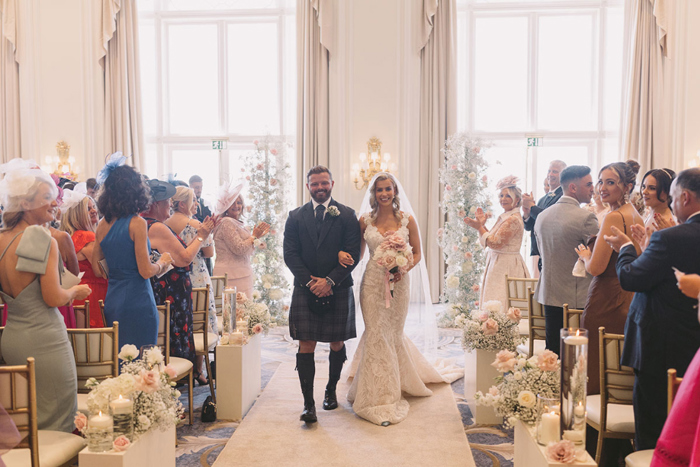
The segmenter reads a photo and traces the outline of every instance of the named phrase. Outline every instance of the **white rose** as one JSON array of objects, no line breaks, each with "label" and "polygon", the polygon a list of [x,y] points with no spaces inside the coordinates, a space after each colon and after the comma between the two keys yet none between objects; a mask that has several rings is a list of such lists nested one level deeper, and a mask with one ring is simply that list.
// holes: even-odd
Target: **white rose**
[{"label": "white rose", "polygon": [[263,288],[268,289],[269,289],[273,286],[268,282],[266,282],[263,284]]},{"label": "white rose", "polygon": [[527,408],[531,408],[535,406],[536,402],[536,396],[532,392],[527,390],[522,390],[518,395],[518,403],[522,406]]},{"label": "white rose", "polygon": [[501,311],[502,307],[502,305],[500,301],[496,300],[489,300],[491,301],[487,301],[484,305],[484,309],[490,312],[497,313]]},{"label": "white rose", "polygon": [[461,242],[464,243],[468,243],[469,239],[468,237],[464,236],[461,238]]},{"label": "white rose", "polygon": [[474,214],[476,212],[477,208],[476,206],[471,206],[469,210],[470,215],[471,214]]},{"label": "white rose", "polygon": [[281,300],[284,296],[284,294],[282,290],[278,288],[273,288],[275,289],[271,289],[269,293],[270,299],[275,300]]},{"label": "white rose", "polygon": [[270,282],[270,283],[274,281],[274,277],[270,274],[266,274],[262,276],[262,281],[265,282]]},{"label": "white rose", "polygon": [[150,419],[145,415],[139,415],[138,420],[139,423],[144,430],[148,430],[149,426],[150,428],[151,423]]},{"label": "white rose", "polygon": [[155,347],[151,349],[146,353],[146,362],[150,365],[155,365],[163,363],[164,359],[163,355],[159,347]]},{"label": "white rose", "polygon": [[474,172],[470,172],[468,175],[468,177],[470,180],[474,180],[476,178],[476,174]]},{"label": "white rose", "polygon": [[119,358],[126,361],[130,361],[138,357],[139,353],[138,349],[135,345],[129,344],[125,344],[121,349],[118,355]]},{"label": "white rose", "polygon": [[522,373],[518,372],[515,372],[513,376],[515,380],[519,380],[518,381],[522,379]]},{"label": "white rose", "polygon": [[252,299],[255,300],[259,300],[261,297],[260,291],[254,290],[252,294]]},{"label": "white rose", "polygon": [[473,262],[469,261],[468,261],[462,264],[462,271],[464,274],[468,274],[472,272],[473,270]]},{"label": "white rose", "polygon": [[398,256],[396,259],[396,263],[399,267],[403,267],[407,265],[408,263],[408,259],[403,256]]},{"label": "white rose", "polygon": [[449,275],[446,281],[446,283],[447,287],[453,289],[459,287],[459,278],[453,275]]}]

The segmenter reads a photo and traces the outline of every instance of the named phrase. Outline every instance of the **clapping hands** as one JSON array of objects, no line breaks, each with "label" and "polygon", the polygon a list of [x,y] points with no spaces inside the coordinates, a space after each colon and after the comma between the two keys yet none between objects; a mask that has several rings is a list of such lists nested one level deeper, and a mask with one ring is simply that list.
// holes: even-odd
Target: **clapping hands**
[{"label": "clapping hands", "polygon": [[650,227],[645,227],[635,224],[630,225],[631,232],[631,236],[634,241],[639,245],[642,251],[644,251],[648,245],[649,240],[654,230]]},{"label": "clapping hands", "polygon": [[653,225],[656,231],[660,230],[677,225],[673,218],[669,220],[664,219],[659,213],[654,215],[654,220]]},{"label": "clapping hands", "polygon": [[528,193],[522,193],[522,211],[524,217],[529,217],[531,208],[536,204],[533,196],[532,192]]},{"label": "clapping hands", "polygon": [[198,238],[199,237],[206,239],[220,223],[220,216],[209,216],[202,221],[197,231]]},{"label": "clapping hands", "polygon": [[611,229],[613,235],[605,235],[604,239],[611,247],[614,251],[619,252],[621,247],[625,244],[631,241],[630,238],[621,231],[615,226],[612,226]]},{"label": "clapping hands", "polygon": [[484,212],[482,208],[477,208],[474,219],[467,217],[464,218],[464,222],[471,227],[477,229],[477,230],[483,227],[490,216]]},{"label": "clapping hands", "polygon": [[252,235],[257,239],[258,239],[264,236],[269,232],[270,228],[270,224],[269,224],[265,222],[259,222],[253,229]]}]

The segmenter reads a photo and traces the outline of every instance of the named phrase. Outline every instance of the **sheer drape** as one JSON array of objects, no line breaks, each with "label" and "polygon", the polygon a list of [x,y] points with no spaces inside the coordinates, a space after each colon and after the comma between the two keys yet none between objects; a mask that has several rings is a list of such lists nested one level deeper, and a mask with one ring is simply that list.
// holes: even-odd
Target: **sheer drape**
[{"label": "sheer drape", "polygon": [[19,90],[19,65],[16,60],[17,40],[17,0],[0,0],[0,162],[6,162],[15,157],[21,157],[21,152]]},{"label": "sheer drape", "polygon": [[[298,91],[297,122],[297,161],[300,173],[304,174],[312,167],[319,164],[327,166],[329,161],[329,64],[334,40],[333,23],[333,9],[332,0],[297,0],[297,57]],[[300,200],[304,195],[304,184],[299,184]]]},{"label": "sheer drape", "polygon": [[137,9],[135,0],[102,0],[102,15],[101,52],[100,59],[104,57],[105,87],[104,116],[104,155],[119,151],[132,156],[130,164],[142,170],[144,161],[139,61],[138,54],[138,40]]},{"label": "sheer drape", "polygon": [[635,159],[641,164],[643,171],[654,168],[664,148],[664,138],[662,121],[663,113],[664,66],[667,53],[666,37],[668,29],[666,10],[666,0],[631,0],[626,3],[625,12],[625,29],[627,33],[625,48],[625,61],[626,65],[622,129],[622,159]]},{"label": "sheer drape", "polygon": [[431,286],[432,299],[437,301],[444,272],[444,263],[437,244],[437,231],[444,222],[439,206],[441,194],[438,172],[443,159],[441,151],[448,136],[456,132],[457,115],[456,24],[456,7],[455,0],[424,0],[421,27],[417,30],[421,57],[420,100],[419,158],[419,192],[421,196],[418,209],[419,224],[424,228],[424,249]]}]

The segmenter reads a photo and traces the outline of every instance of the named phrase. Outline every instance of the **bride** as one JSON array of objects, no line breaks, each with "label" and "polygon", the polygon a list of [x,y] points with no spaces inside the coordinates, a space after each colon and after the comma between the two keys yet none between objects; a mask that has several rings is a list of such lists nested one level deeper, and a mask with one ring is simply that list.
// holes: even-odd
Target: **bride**
[{"label": "bride", "polygon": [[[402,392],[415,396],[430,396],[433,392],[424,384],[448,382],[425,358],[403,332],[411,299],[411,286],[408,274],[388,274],[373,256],[378,246],[392,234],[399,234],[412,250],[413,261],[409,268],[415,268],[421,260],[421,246],[418,226],[414,217],[400,209],[401,205],[399,186],[392,174],[378,173],[370,184],[368,194],[370,211],[361,215],[360,222],[362,234],[361,259],[364,254],[365,246],[369,247],[369,256],[360,286],[360,303],[365,329],[357,348],[350,372],[357,368],[347,398],[357,415],[375,424],[385,426],[401,422],[408,414],[409,404],[402,396]],[[340,251],[339,258],[341,264],[352,264],[351,256]],[[394,284],[393,297],[388,296],[387,280]]]}]

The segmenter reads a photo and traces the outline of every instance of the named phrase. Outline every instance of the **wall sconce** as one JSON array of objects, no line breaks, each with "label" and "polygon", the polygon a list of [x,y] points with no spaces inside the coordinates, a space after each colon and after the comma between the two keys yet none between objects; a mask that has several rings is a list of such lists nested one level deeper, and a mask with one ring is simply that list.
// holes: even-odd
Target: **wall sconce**
[{"label": "wall sconce", "polygon": [[61,141],[56,144],[57,156],[46,156],[46,160],[49,168],[48,172],[53,171],[53,174],[75,181],[77,180],[78,172],[78,167],[75,163],[75,158],[69,154],[70,146],[65,141]]},{"label": "wall sconce", "polygon": [[396,170],[396,165],[390,162],[391,158],[390,152],[382,154],[381,148],[382,144],[378,138],[372,137],[367,144],[367,153],[363,152],[359,154],[360,163],[354,163],[352,167],[352,176],[356,189],[360,190],[366,187],[375,175],[379,172],[390,172],[390,170]]}]

